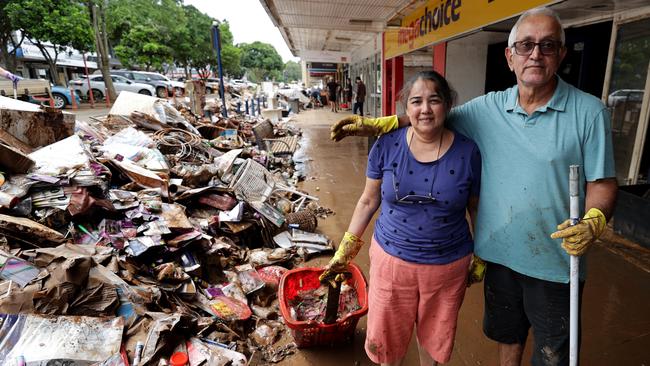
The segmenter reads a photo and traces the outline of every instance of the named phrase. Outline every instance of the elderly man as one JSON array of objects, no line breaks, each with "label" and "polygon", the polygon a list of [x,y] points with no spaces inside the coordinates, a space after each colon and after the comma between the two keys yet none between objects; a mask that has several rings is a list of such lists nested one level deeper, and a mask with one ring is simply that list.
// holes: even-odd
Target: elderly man
[{"label": "elderly man", "polygon": [[[448,119],[450,126],[477,142],[483,158],[481,194],[476,227],[475,253],[487,262],[484,289],[485,302],[484,333],[499,344],[501,365],[520,365],[528,332],[531,327],[534,338],[533,365],[568,365],[569,333],[569,254],[581,256],[603,232],[614,207],[617,189],[612,149],[609,113],[600,100],[575,88],[559,78],[556,72],[566,53],[563,30],[558,16],[548,8],[537,8],[523,14],[512,29],[505,53],[510,70],[516,74],[517,85],[504,91],[486,94],[454,109]],[[336,140],[349,135],[386,132],[397,127],[398,121],[395,116],[368,120],[354,115],[332,126],[332,138]],[[568,214],[568,180],[569,165],[582,165],[581,178],[583,187],[580,198],[586,214],[581,222],[571,227],[564,219]],[[554,239],[563,238],[561,245]],[[400,119],[400,126],[407,122]]]}]

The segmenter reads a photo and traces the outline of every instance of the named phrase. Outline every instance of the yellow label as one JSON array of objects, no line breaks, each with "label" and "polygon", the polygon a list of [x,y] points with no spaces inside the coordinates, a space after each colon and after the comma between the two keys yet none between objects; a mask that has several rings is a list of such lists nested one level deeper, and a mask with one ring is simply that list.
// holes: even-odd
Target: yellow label
[{"label": "yellow label", "polygon": [[522,13],[527,10],[540,6],[555,3],[559,1],[536,0],[430,0],[406,16],[402,21],[402,27],[396,30],[391,29],[384,32],[384,58],[389,59],[418,49],[480,28],[503,20]]}]

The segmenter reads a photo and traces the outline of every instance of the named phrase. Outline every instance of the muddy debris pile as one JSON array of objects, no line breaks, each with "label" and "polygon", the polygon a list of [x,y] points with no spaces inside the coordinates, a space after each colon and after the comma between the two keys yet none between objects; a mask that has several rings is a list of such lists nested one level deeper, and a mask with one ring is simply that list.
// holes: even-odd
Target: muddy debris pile
[{"label": "muddy debris pile", "polygon": [[191,107],[179,101],[174,105],[158,98],[122,92],[108,115],[88,122],[77,121],[67,134],[59,134],[47,145],[33,146],[26,133],[15,137],[7,127],[0,138],[0,230],[0,345],[0,365],[15,365],[56,360],[82,365],[156,365],[182,361],[189,365],[237,365],[277,363],[295,351],[295,345],[277,343],[286,330],[278,309],[277,289],[281,276],[311,254],[332,250],[330,239],[316,232],[317,217],[327,210],[318,206],[318,199],[296,187],[303,177],[291,158],[300,137],[299,131],[278,123],[231,113],[232,118],[207,118],[192,112]]}]

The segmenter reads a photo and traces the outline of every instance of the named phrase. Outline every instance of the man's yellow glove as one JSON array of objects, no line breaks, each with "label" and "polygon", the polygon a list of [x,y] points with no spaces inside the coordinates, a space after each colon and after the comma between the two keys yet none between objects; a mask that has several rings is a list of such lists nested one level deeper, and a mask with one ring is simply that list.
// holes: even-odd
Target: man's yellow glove
[{"label": "man's yellow glove", "polygon": [[347,271],[349,262],[357,255],[364,243],[360,238],[350,232],[346,232],[343,237],[336,252],[326,267],[326,268],[319,278],[321,282],[329,281],[333,287],[336,287],[336,281],[341,279],[341,274]]},{"label": "man's yellow glove", "polygon": [[479,257],[473,254],[470,264],[468,278],[467,283],[467,287],[470,287],[472,284],[481,282],[484,278],[486,267],[486,263]]},{"label": "man's yellow glove", "polygon": [[590,208],[583,218],[578,224],[571,226],[571,219],[567,220],[557,226],[557,231],[551,234],[551,238],[556,239],[563,238],[562,246],[569,255],[579,256],[584,254],[590,245],[594,243],[602,234],[606,227],[606,219],[602,211],[596,208]]},{"label": "man's yellow glove", "polygon": [[343,118],[331,127],[331,139],[335,141],[339,141],[344,138],[350,136],[378,136],[389,132],[397,128],[399,123],[398,118],[396,115],[386,117],[372,118],[362,117],[358,115],[353,115]]}]

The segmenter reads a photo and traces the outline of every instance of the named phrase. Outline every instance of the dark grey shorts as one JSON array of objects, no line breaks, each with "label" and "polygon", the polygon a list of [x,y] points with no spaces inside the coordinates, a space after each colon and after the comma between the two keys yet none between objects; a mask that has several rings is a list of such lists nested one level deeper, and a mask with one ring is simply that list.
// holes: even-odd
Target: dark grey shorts
[{"label": "dark grey shorts", "polygon": [[[485,311],[483,329],[486,336],[495,341],[507,344],[525,344],[531,326],[534,339],[534,348],[531,364],[535,366],[545,366],[568,365],[569,357],[570,295],[569,284],[558,283],[537,279],[521,274],[501,265],[488,262],[484,283]],[[579,292],[582,299],[584,283],[581,283]]]}]

